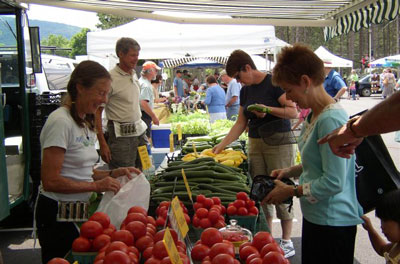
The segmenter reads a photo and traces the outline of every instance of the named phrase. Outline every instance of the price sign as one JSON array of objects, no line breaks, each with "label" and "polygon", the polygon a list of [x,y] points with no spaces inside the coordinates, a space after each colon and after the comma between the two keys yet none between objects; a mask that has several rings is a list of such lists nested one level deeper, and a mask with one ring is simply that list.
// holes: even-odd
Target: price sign
[{"label": "price sign", "polygon": [[169,140],[170,152],[174,152],[174,140],[173,133],[170,133],[169,138]]},{"label": "price sign", "polygon": [[183,212],[182,208],[179,201],[178,197],[177,196],[172,200],[171,205],[172,213],[174,213],[170,216],[171,222],[171,224],[174,229],[176,224],[176,230],[177,228],[182,239],[184,239],[189,229],[185,218]]},{"label": "price sign", "polygon": [[189,183],[188,183],[183,167],[182,169],[182,175],[185,185],[187,192],[189,197],[193,204],[191,189],[190,191]]},{"label": "price sign", "polygon": [[138,149],[139,154],[142,165],[142,169],[145,170],[150,168],[152,164],[148,154],[147,147],[146,145],[142,145],[144,146],[139,146]]},{"label": "price sign", "polygon": [[182,264],[182,261],[179,254],[173,239],[171,234],[169,228],[167,227],[164,234],[163,241],[164,244],[171,261],[172,264]]},{"label": "price sign", "polygon": [[177,127],[178,137],[178,141],[181,141],[182,139],[182,131],[181,124],[178,124]]},{"label": "price sign", "polygon": [[195,155],[195,157],[198,157],[198,153],[197,153],[195,144],[193,141],[192,145],[193,151]]}]

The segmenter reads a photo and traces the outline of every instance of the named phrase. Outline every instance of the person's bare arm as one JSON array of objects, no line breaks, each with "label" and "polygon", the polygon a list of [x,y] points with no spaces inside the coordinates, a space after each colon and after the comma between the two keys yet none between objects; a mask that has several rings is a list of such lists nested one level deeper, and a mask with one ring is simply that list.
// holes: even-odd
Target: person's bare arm
[{"label": "person's bare arm", "polygon": [[369,218],[365,215],[361,217],[364,221],[363,226],[365,230],[367,230],[370,240],[371,244],[378,255],[383,256],[384,252],[388,252],[390,249],[392,245],[391,243],[387,243],[380,235],[373,226]]},{"label": "person's bare arm", "polygon": [[239,96],[233,96],[229,101],[227,105],[226,106],[226,107],[230,107],[231,106],[237,101],[238,97]]},{"label": "person's bare arm", "polygon": [[153,124],[158,125],[159,125],[159,121],[157,117],[150,106],[147,100],[140,100],[141,109],[147,113],[152,119]]},{"label": "person's bare arm", "polygon": [[120,183],[115,179],[111,177],[103,177],[103,178],[93,182],[79,181],[72,180],[61,176],[61,171],[64,160],[65,153],[65,149],[58,147],[51,147],[43,149],[43,156],[41,172],[41,178],[44,190],[49,192],[64,193],[68,194],[73,193],[90,192],[94,192],[113,191],[115,194],[120,188]]},{"label": "person's bare arm", "polygon": [[111,160],[111,153],[108,145],[104,137],[102,126],[102,113],[104,108],[100,106],[96,112],[95,116],[97,136],[99,142],[100,148],[100,154],[104,162],[109,163]]},{"label": "person's bare arm", "polygon": [[178,95],[178,93],[177,86],[174,86],[174,94],[176,98]]},{"label": "person's bare arm", "polygon": [[347,87],[342,87],[337,93],[334,97],[334,99],[340,99],[343,94],[347,91]]}]

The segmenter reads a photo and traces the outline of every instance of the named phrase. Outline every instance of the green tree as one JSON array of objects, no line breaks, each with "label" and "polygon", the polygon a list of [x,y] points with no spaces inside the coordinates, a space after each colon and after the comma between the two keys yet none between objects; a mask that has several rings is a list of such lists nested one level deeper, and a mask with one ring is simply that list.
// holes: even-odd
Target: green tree
[{"label": "green tree", "polygon": [[70,54],[71,58],[73,58],[77,55],[87,55],[87,33],[91,30],[87,28],[83,28],[80,32],[74,35],[71,39],[71,47],[72,49]]},{"label": "green tree", "polygon": [[98,13],[97,15],[99,19],[100,23],[96,25],[96,27],[105,30],[103,29],[108,29],[116,27],[120,25],[125,24],[132,21],[136,19],[137,18],[132,18],[122,17],[114,15],[106,14],[102,13]]},{"label": "green tree", "polygon": [[65,48],[69,49],[70,47],[70,41],[65,37],[61,35],[56,35],[52,34],[48,36],[48,38],[42,40],[41,42],[41,46],[55,47],[56,49],[54,52],[49,50],[45,51],[44,52],[44,53],[53,54],[60,56],[68,57],[70,52],[69,50],[57,50],[58,47],[59,48]]}]

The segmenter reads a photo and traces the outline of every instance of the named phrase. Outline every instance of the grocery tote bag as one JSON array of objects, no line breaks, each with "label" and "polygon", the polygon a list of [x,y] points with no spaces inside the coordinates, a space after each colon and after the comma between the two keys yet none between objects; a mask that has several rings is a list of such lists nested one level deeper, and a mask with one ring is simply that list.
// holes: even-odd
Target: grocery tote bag
[{"label": "grocery tote bag", "polygon": [[380,135],[366,137],[359,146],[355,149],[356,161],[356,183],[357,197],[360,204],[363,208],[365,213],[366,213],[375,209],[377,200],[384,194],[392,190],[400,188],[400,175]]}]

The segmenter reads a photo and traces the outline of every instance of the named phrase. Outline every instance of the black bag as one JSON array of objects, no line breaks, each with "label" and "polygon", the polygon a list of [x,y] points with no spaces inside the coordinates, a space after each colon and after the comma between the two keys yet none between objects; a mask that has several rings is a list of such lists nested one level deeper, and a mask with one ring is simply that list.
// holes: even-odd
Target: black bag
[{"label": "black bag", "polygon": [[392,190],[400,188],[400,175],[380,135],[365,137],[361,144],[355,149],[356,159],[356,183],[357,197],[360,204],[363,208],[365,213],[366,213],[375,209],[377,200],[384,194]]}]

